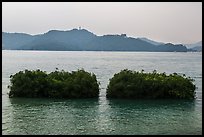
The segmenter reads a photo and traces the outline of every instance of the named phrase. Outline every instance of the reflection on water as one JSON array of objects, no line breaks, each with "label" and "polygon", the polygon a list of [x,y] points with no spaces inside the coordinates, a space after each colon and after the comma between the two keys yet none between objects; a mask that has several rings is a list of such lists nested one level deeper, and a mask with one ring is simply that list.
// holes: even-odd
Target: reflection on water
[{"label": "reflection on water", "polygon": [[107,100],[106,98],[92,99],[73,99],[69,100],[55,99],[27,99],[18,98],[14,99],[10,99],[12,110],[13,110],[7,122],[5,123],[12,123],[10,129],[3,133],[6,134],[201,134],[201,128],[202,123],[200,120],[201,112],[195,112],[200,110],[195,110],[195,105],[199,105],[199,102],[195,101],[175,100],[133,100],[111,99]]}]

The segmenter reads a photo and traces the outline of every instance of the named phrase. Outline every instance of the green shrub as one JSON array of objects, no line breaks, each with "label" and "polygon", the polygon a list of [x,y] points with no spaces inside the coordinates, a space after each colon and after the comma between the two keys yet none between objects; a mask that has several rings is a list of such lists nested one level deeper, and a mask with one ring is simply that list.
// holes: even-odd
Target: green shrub
[{"label": "green shrub", "polygon": [[125,69],[120,72],[119,73],[114,75],[114,77],[110,79],[109,85],[107,87],[107,97],[110,98],[125,98],[146,99],[158,99],[158,98],[162,99],[166,98],[175,99],[194,99],[195,97],[195,86],[192,82],[194,81],[190,77],[186,77],[185,75],[181,76],[176,73],[168,75],[164,73],[157,73],[155,69],[152,73],[144,73],[143,70],[140,72],[133,71]]},{"label": "green shrub", "polygon": [[82,69],[83,70],[74,71],[71,73],[63,71],[65,70],[59,71],[55,71],[48,74],[47,73],[40,70],[33,71],[25,70],[24,72],[22,71],[10,76],[11,85],[7,87],[9,87],[10,88],[9,97],[26,97],[35,98],[39,97],[46,98],[46,97],[53,98],[87,98],[98,97],[99,93],[99,85],[96,79],[96,78],[95,74],[92,74],[87,72]]}]

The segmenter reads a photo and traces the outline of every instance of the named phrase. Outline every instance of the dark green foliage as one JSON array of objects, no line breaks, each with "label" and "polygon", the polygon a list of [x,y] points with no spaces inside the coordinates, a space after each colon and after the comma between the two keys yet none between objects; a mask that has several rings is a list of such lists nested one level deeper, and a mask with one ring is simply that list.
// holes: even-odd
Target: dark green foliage
[{"label": "dark green foliage", "polygon": [[32,98],[39,97],[60,98],[87,98],[98,97],[99,93],[99,85],[96,79],[96,78],[95,74],[93,74],[86,72],[82,69],[83,70],[74,71],[71,73],[63,71],[65,70],[59,71],[55,71],[48,74],[45,72],[39,70],[33,71],[25,70],[24,72],[22,71],[10,76],[11,86],[9,86],[10,90],[9,95],[9,97],[34,97]]},{"label": "dark green foliage", "polygon": [[196,87],[192,82],[194,81],[190,77],[186,77],[185,75],[182,76],[175,73],[168,75],[164,73],[157,73],[155,69],[152,73],[144,73],[143,71],[139,72],[129,70],[125,69],[126,70],[123,70],[119,73],[114,75],[114,77],[110,79],[109,86],[108,84],[107,91],[107,97],[110,98],[127,98],[144,99],[142,98],[151,99],[158,99],[156,98],[165,99],[163,98],[175,99],[179,98],[180,99],[194,99],[195,97],[195,91]]}]

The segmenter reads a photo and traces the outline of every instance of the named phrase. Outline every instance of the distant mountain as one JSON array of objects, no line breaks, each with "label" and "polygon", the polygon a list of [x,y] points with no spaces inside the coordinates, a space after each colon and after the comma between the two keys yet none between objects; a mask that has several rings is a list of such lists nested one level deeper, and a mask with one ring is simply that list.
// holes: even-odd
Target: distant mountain
[{"label": "distant mountain", "polygon": [[195,46],[197,47],[190,48],[190,49],[200,52],[202,52],[202,46]]},{"label": "distant mountain", "polygon": [[95,35],[92,33],[84,29],[80,30],[75,29],[68,31],[64,31],[52,30],[44,34],[25,44],[18,49],[30,50],[28,49],[35,50],[84,50],[86,44],[87,45],[94,37],[95,39]]},{"label": "distant mountain", "polygon": [[26,44],[27,43],[32,42],[30,41],[34,40],[35,36],[29,35],[30,34],[20,33],[8,33],[2,32],[2,40],[3,48],[6,49],[17,49],[21,47],[21,46]]},{"label": "distant mountain", "polygon": [[2,42],[2,50],[6,49],[5,48],[4,44]]},{"label": "distant mountain", "polygon": [[2,32],[2,43],[3,47],[1,48],[7,49],[14,50],[12,49],[23,50],[48,50],[75,51],[79,51],[83,50],[88,51],[148,51],[171,52],[186,52],[187,50],[186,46],[180,45],[176,45],[169,43],[166,44],[153,41],[146,38],[137,38],[127,37],[126,34],[116,35],[108,35],[98,36],[87,30],[83,29],[73,29],[67,31],[51,30],[46,33],[38,35],[32,35],[21,33],[8,33]]},{"label": "distant mountain", "polygon": [[154,45],[161,45],[166,43],[161,42],[157,42],[144,37],[140,37],[142,38],[138,38],[140,39]]},{"label": "distant mountain", "polygon": [[202,41],[200,41],[195,43],[189,44],[184,44],[188,49],[191,48],[199,46],[202,46]]},{"label": "distant mountain", "polygon": [[202,50],[202,41],[197,42],[192,44],[184,44],[188,49],[192,51],[196,51],[201,52]]}]

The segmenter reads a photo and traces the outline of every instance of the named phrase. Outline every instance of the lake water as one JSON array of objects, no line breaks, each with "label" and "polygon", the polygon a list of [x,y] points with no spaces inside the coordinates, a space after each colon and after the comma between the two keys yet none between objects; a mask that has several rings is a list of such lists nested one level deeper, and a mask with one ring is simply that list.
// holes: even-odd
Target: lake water
[{"label": "lake water", "polygon": [[[33,134],[57,134],[70,135],[75,134],[96,135],[100,134],[104,135],[117,134],[133,135],[158,134],[172,135],[185,134],[202,134],[202,53],[194,52],[196,53],[186,52],[188,53],[178,52],[110,52],[78,51],[15,51],[3,50],[2,53],[2,134]],[[21,70],[27,69],[32,70],[40,69],[49,72],[53,71],[57,68],[67,71],[71,71],[83,68],[87,71],[95,73],[100,84],[100,91],[99,98],[95,99],[38,99],[14,98],[10,99],[7,94],[10,90],[6,87],[10,84],[10,75],[16,73]],[[193,78],[197,88],[195,101],[163,100],[134,100],[112,99],[106,99],[106,88],[111,77],[116,73],[125,68],[141,71],[143,68],[145,72],[151,72],[156,69],[158,72],[175,73],[183,73]]]}]

